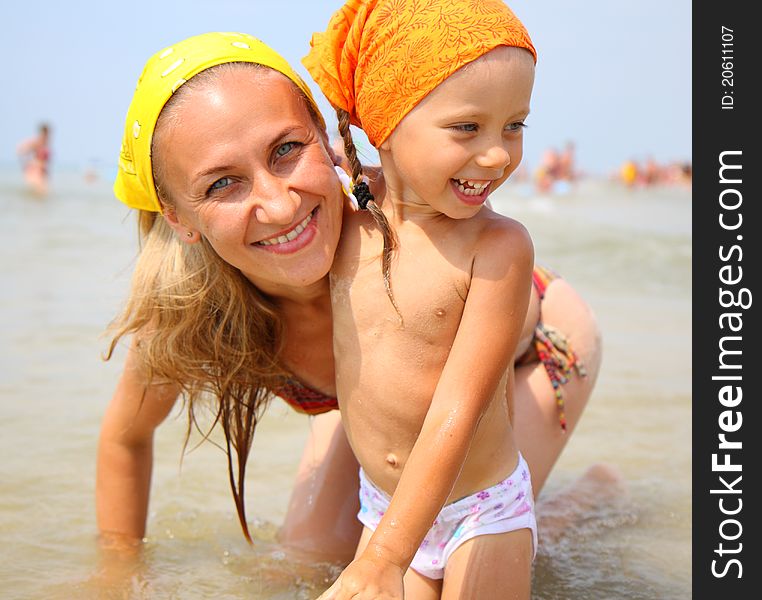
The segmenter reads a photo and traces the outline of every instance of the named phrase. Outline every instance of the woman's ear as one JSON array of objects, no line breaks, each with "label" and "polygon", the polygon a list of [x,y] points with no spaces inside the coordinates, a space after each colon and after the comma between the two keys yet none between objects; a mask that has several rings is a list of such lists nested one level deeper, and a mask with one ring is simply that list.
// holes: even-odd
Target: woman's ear
[{"label": "woman's ear", "polygon": [[341,138],[336,138],[327,146],[329,154],[335,166],[339,166],[348,171],[349,169],[349,165],[345,155],[343,142]]},{"label": "woman's ear", "polygon": [[188,226],[181,223],[174,208],[165,206],[162,216],[167,224],[173,229],[181,241],[191,244],[197,243],[201,237],[199,232]]},{"label": "woman's ear", "polygon": [[326,144],[325,146],[328,154],[334,166],[340,166],[340,161],[334,149],[331,144]]}]

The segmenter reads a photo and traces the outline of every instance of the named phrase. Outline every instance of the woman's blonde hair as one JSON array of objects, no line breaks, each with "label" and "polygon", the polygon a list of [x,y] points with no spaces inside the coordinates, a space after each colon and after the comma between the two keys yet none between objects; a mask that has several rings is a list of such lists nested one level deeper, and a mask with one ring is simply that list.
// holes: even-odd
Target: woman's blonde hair
[{"label": "woman's blonde hair", "polygon": [[[274,390],[278,389],[288,375],[279,363],[283,336],[283,323],[273,300],[260,292],[240,271],[221,259],[205,239],[195,244],[184,243],[158,213],[140,210],[138,216],[141,250],[135,267],[130,294],[126,305],[109,329],[114,333],[105,358],[111,357],[120,339],[129,334],[135,335],[137,351],[151,383],[174,383],[180,385],[188,416],[187,444],[193,426],[198,427],[195,412],[203,399],[211,396],[216,400],[213,427],[219,423],[224,433],[231,489],[244,535],[251,542],[245,514],[244,494],[246,465],[256,425]],[[236,65],[240,68],[266,68],[245,63],[227,63],[202,72],[184,85],[162,111],[154,138],[154,151],[165,124],[173,122],[174,109],[189,92],[213,81],[220,70]],[[165,207],[174,203],[163,181],[161,169],[153,167],[158,196]],[[314,122],[322,127],[311,102],[294,86],[294,90],[303,97]]]}]

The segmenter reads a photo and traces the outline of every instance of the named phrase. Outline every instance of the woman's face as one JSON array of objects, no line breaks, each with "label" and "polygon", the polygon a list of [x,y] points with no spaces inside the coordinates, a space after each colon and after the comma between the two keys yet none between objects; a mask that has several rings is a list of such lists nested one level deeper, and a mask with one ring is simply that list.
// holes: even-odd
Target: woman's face
[{"label": "woman's face", "polygon": [[343,195],[327,146],[326,135],[313,120],[295,86],[284,76],[272,70],[243,67],[221,72],[204,85],[188,91],[182,101],[175,106],[157,141],[156,156],[161,161],[162,185],[173,203],[165,212],[165,218],[184,240],[194,243],[203,235],[223,260],[237,268],[263,292],[276,296],[286,296],[323,279],[331,266],[340,233]]}]

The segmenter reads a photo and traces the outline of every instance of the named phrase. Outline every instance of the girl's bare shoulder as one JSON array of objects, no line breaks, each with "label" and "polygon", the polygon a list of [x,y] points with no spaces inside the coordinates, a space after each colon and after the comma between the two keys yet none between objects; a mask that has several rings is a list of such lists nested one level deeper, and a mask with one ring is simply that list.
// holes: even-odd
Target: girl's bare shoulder
[{"label": "girl's bare shoulder", "polygon": [[480,251],[491,249],[495,251],[501,251],[511,249],[515,251],[533,252],[533,245],[531,237],[525,226],[519,221],[510,217],[497,213],[491,210],[484,210],[478,215],[477,246]]}]

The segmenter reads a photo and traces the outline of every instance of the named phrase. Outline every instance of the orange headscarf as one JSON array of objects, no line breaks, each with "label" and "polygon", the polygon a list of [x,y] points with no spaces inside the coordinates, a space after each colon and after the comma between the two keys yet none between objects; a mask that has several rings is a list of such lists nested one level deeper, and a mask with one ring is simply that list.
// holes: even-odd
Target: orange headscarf
[{"label": "orange headscarf", "polygon": [[385,140],[405,115],[429,93],[459,68],[499,46],[513,46],[527,49],[537,61],[536,51],[524,26],[502,0],[349,0],[332,17],[325,32],[313,34],[310,53],[303,59],[303,63],[332,105],[347,111],[352,124],[362,128],[376,148]]}]

